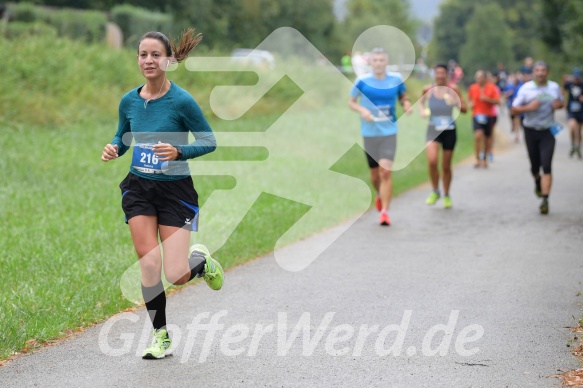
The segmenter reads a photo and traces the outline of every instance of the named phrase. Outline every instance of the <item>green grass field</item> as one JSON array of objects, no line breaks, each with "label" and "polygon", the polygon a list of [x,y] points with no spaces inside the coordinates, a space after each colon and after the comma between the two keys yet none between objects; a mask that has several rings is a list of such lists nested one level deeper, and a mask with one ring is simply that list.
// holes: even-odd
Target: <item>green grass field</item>
[{"label": "green grass field", "polygon": [[[123,93],[139,84],[142,78],[133,62],[133,52],[111,52],[103,46],[85,46],[67,41],[52,41],[39,38],[18,42],[18,54],[13,43],[0,39],[0,47],[6,54],[5,92],[0,98],[5,109],[1,112],[0,167],[4,179],[0,191],[0,296],[0,360],[29,346],[65,336],[69,331],[91,325],[133,305],[120,293],[120,280],[124,271],[135,263],[136,259],[127,226],[123,222],[118,184],[128,172],[129,156],[107,164],[100,161],[101,149],[114,135],[117,119],[117,104]],[[356,145],[343,149],[359,132],[358,116],[347,108],[345,101],[311,109],[290,109],[301,93],[291,81],[283,79],[242,119],[226,122],[209,114],[211,125],[219,137],[234,133],[259,132],[278,124],[283,132],[290,126],[305,130],[315,123],[322,123],[317,134],[306,132],[317,143],[343,151],[336,156],[322,152],[313,159],[301,152],[310,148],[283,137],[271,141],[269,145],[279,146],[283,153],[270,155],[268,175],[255,176],[245,163],[231,162],[229,169],[233,176],[214,176],[213,160],[237,159],[236,149],[219,149],[216,155],[191,164],[204,215],[206,201],[235,193],[220,208],[221,214],[208,214],[208,226],[221,225],[228,215],[239,211],[236,205],[247,202],[251,208],[242,213],[241,221],[214,255],[228,268],[273,250],[277,240],[314,205],[321,205],[323,191],[308,192],[304,202],[285,196],[286,192],[301,184],[325,188],[334,183],[334,174],[329,174],[331,181],[312,182],[312,166],[318,166],[325,172],[329,169],[368,183],[368,171],[362,150]],[[210,112],[208,97],[213,85],[223,83],[250,83],[249,75],[226,74],[203,76],[178,71],[170,78],[192,92],[206,112]],[[407,166],[394,174],[395,193],[400,193],[427,180],[426,159],[421,147],[413,145],[421,152]],[[352,217],[354,208],[345,205],[346,210],[294,229],[284,242],[289,243]],[[472,134],[468,116],[459,119],[456,162],[470,154]],[[271,191],[234,190],[242,181],[269,180]],[[410,133],[413,139],[425,130],[423,120],[412,121],[409,128],[401,128],[400,136],[405,144]],[[353,192],[345,192],[323,205],[337,208],[354,200]],[[412,99],[416,100],[421,84],[413,80],[407,83]],[[331,116],[343,126],[325,126]],[[278,121],[285,113],[294,119],[284,123]],[[243,155],[247,158],[262,157],[260,153]],[[205,243],[203,230],[196,238]],[[294,177],[287,180],[280,170]]]}]

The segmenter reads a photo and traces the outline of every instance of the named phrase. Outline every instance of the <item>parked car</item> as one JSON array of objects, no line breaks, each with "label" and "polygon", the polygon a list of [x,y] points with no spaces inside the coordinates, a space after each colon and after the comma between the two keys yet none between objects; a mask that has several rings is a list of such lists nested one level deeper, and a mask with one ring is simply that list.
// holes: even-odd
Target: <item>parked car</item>
[{"label": "parked car", "polygon": [[232,62],[240,63],[245,65],[254,66],[261,68],[271,69],[275,68],[275,58],[271,52],[264,50],[239,48],[234,50],[231,55]]}]

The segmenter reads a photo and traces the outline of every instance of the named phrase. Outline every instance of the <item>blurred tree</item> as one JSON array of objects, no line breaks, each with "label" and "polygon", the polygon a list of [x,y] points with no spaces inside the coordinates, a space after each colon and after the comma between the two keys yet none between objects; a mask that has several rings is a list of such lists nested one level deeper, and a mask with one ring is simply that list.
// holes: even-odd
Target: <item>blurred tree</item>
[{"label": "blurred tree", "polygon": [[262,41],[272,32],[272,28],[269,22],[278,16],[281,11],[280,5],[277,1],[265,0],[241,0],[233,5],[232,16],[229,31],[229,38],[234,44],[238,44],[243,47],[255,47]]},{"label": "blurred tree", "polygon": [[325,0],[309,3],[292,0],[243,0],[236,2],[228,0],[174,0],[170,6],[178,23],[187,23],[197,28],[204,36],[203,42],[211,47],[219,47],[225,49],[237,47],[255,47],[277,28],[287,26],[295,28],[314,44],[324,51],[327,47],[327,41],[333,34],[335,22],[332,7],[332,0]]},{"label": "blurred tree", "polygon": [[581,49],[583,46],[583,2],[580,0],[568,0],[563,2],[564,9],[563,20],[559,19],[559,22],[565,21],[560,24],[561,28],[561,44],[560,46],[568,63],[573,66],[583,67],[583,52]]},{"label": "blurred tree", "polygon": [[452,59],[459,63],[459,56],[461,48],[466,43],[466,33],[465,28],[467,21],[471,18],[475,6],[476,0],[447,0],[441,4],[439,14],[435,20],[433,38],[430,44],[429,55],[431,62],[435,63],[439,62],[444,63]]},{"label": "blurred tree", "polygon": [[[466,28],[477,6],[486,2],[475,0],[445,0],[440,7],[440,12],[435,21],[433,39],[430,45],[430,58],[432,62],[453,59],[460,62],[460,53],[467,40],[466,33]],[[541,16],[541,0],[494,0],[486,4],[498,4],[502,11],[502,16],[508,26],[506,39],[510,41],[512,51],[512,55],[509,59],[508,65],[513,65],[519,63],[527,56],[535,56],[537,43],[540,37],[540,26],[539,19],[544,19],[547,15]],[[564,5],[564,0],[549,0],[559,2]]]},{"label": "blurred tree", "polygon": [[541,37],[551,53],[560,55],[563,60],[568,62],[568,66],[583,66],[583,53],[580,51],[583,44],[583,3],[579,0],[542,0],[541,9],[542,13],[545,17],[540,18]]},{"label": "blurred tree", "polygon": [[274,0],[279,6],[279,12],[267,21],[271,31],[281,27],[292,27],[296,29],[318,49],[325,54],[331,54],[331,50],[330,42],[333,38],[334,30],[336,26],[333,10],[333,0],[323,0],[312,2],[289,0]]},{"label": "blurred tree", "polygon": [[[113,0],[45,0],[11,0],[10,3],[31,3],[37,5],[42,5],[56,7],[62,7],[84,9],[90,9],[97,10],[106,11],[110,9],[118,3]],[[146,4],[148,1],[146,0]],[[150,3],[154,3],[153,1]]]},{"label": "blurred tree", "polygon": [[540,10],[541,4],[541,0],[495,0],[503,10],[503,14],[507,24],[510,29],[510,38],[514,62],[519,64],[526,56],[536,56],[536,44],[540,37],[539,22],[540,18],[546,18],[546,14],[541,14]]},{"label": "blurred tree", "polygon": [[475,71],[479,69],[488,70],[495,69],[498,62],[501,61],[507,63],[513,56],[511,44],[511,34],[505,20],[502,8],[497,3],[489,3],[476,6],[473,13],[466,26],[466,40],[460,51],[460,63],[462,63],[467,77],[471,79]]},{"label": "blurred tree", "polygon": [[348,3],[349,12],[347,17],[344,22],[344,27],[343,32],[347,37],[349,42],[354,42],[360,34],[369,28],[378,25],[387,25],[398,28],[411,38],[414,43],[416,40],[416,31],[417,23],[411,18],[410,5],[408,0],[353,0]]},{"label": "blurred tree", "polygon": [[564,19],[565,16],[564,7],[565,0],[541,0],[541,14],[547,16],[540,19],[539,23],[541,28],[540,30],[541,38],[552,51],[560,52],[562,47],[562,33],[561,28],[565,20]]}]

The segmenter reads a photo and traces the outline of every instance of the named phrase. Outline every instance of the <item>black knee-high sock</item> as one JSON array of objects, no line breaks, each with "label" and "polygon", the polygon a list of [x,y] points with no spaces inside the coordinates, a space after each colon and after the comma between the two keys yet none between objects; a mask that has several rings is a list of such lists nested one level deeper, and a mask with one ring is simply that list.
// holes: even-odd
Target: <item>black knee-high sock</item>
[{"label": "black knee-high sock", "polygon": [[189,267],[191,270],[191,272],[189,280],[192,280],[193,278],[201,276],[203,274],[206,261],[205,255],[202,252],[195,251],[190,255],[189,259]]},{"label": "black knee-high sock", "polygon": [[158,330],[164,328],[166,325],[166,316],[165,312],[166,304],[166,297],[164,288],[161,280],[157,285],[150,287],[146,287],[142,285],[142,292],[148,313],[152,322],[154,329]]}]

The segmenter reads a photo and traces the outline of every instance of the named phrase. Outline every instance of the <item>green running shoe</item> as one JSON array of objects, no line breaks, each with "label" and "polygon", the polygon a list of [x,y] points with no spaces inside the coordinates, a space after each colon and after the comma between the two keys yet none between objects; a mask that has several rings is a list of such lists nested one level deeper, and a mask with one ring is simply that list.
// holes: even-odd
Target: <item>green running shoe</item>
[{"label": "green running shoe", "polygon": [[440,195],[438,192],[434,191],[432,191],[426,200],[426,204],[429,205],[434,205],[440,197]]},{"label": "green running shoe", "polygon": [[200,244],[194,244],[190,249],[190,254],[195,251],[204,254],[206,263],[205,264],[203,277],[209,287],[214,290],[219,290],[222,288],[224,275],[223,270],[219,262],[212,258],[208,250],[204,245]]},{"label": "green running shoe", "polygon": [[536,180],[535,178],[535,194],[538,198],[542,198],[542,190],[541,183],[540,179]]},{"label": "green running shoe", "polygon": [[452,208],[452,201],[450,196],[449,195],[445,195],[444,197],[443,204],[446,209]]},{"label": "green running shoe", "polygon": [[548,214],[549,210],[549,207],[548,200],[544,199],[543,200],[539,208],[541,214],[545,215]]},{"label": "green running shoe", "polygon": [[150,346],[150,347],[145,350],[143,354],[143,359],[163,359],[168,355],[172,355],[171,344],[171,340],[169,337],[166,329],[153,330],[154,337]]}]

